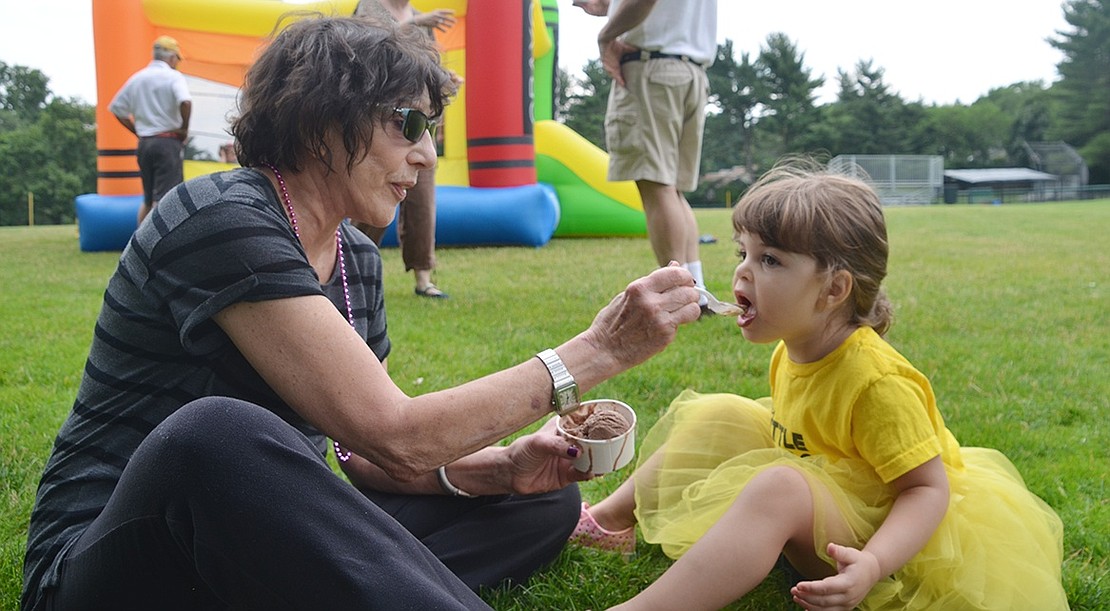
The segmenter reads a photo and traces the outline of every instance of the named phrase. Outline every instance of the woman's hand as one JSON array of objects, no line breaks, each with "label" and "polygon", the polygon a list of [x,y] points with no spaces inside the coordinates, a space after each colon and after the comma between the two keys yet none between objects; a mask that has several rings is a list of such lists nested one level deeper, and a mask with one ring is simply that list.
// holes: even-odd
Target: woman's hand
[{"label": "woman's hand", "polygon": [[858,605],[881,577],[879,560],[868,551],[828,543],[827,552],[837,564],[837,574],[818,581],[806,581],[797,583],[791,590],[794,602],[811,611],[849,611]]},{"label": "woman's hand", "polygon": [[540,430],[535,433],[518,438],[507,447],[510,464],[510,487],[515,494],[537,494],[561,489],[574,482],[589,480],[593,475],[575,470],[572,463],[579,450],[564,438],[555,434],[555,418],[551,418]]},{"label": "woman's hand", "polygon": [[453,10],[447,9],[438,9],[418,14],[412,18],[411,23],[420,27],[433,28],[442,32],[445,32],[453,26],[456,22]]},{"label": "woman's hand", "polygon": [[701,314],[692,276],[686,270],[675,263],[634,281],[599,312],[589,328],[582,335],[598,353],[615,359],[614,370],[606,378],[641,363],[664,349],[676,337],[678,325],[696,321]]}]

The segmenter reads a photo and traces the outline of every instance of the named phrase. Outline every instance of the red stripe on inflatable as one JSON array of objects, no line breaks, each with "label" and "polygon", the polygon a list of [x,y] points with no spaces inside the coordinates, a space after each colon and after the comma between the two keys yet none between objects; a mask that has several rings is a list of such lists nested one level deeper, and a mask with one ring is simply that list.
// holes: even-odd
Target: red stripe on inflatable
[{"label": "red stripe on inflatable", "polygon": [[470,168],[469,173],[472,186],[475,182],[489,184],[510,183],[520,186],[525,186],[531,184],[536,184],[535,179],[536,173],[534,165],[526,168],[503,167],[499,168]]},{"label": "red stripe on inflatable", "polygon": [[[466,91],[467,139],[471,141],[494,139],[531,137],[533,133],[532,95],[531,0],[484,0],[468,4],[467,39],[466,43],[467,85]],[[534,166],[534,146],[499,145],[495,146],[468,146],[468,160],[483,162],[529,158],[533,160],[532,168],[470,169],[470,185],[474,187],[503,187],[533,184],[537,181]]]}]

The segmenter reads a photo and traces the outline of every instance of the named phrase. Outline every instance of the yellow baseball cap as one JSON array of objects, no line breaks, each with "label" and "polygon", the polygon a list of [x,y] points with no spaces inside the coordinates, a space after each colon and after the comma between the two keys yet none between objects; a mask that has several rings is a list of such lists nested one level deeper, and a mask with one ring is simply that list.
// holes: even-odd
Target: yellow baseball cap
[{"label": "yellow baseball cap", "polygon": [[184,58],[177,40],[169,36],[164,35],[155,39],[153,46],[159,48],[172,52],[178,55],[179,58],[184,59]]}]

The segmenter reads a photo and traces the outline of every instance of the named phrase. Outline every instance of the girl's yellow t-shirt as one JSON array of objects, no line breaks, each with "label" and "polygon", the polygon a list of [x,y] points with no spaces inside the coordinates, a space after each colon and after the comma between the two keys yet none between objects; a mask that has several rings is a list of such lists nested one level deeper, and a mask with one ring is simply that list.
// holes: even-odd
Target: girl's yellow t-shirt
[{"label": "girl's yellow t-shirt", "polygon": [[939,454],[949,467],[962,467],[957,442],[945,426],[928,379],[870,327],[861,327],[829,355],[816,362],[800,364],[790,361],[784,344],[779,344],[771,358],[772,431],[775,444],[800,456],[823,455],[832,460],[843,458],[861,459],[872,465],[883,482],[890,482]]}]

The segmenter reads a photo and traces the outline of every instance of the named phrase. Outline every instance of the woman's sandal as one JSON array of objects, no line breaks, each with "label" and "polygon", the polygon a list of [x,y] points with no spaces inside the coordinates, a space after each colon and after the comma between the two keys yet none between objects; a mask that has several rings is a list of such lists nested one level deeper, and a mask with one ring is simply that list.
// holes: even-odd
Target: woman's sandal
[{"label": "woman's sandal", "polygon": [[612,531],[600,526],[589,511],[589,503],[583,502],[581,506],[580,518],[577,525],[569,538],[569,542],[585,547],[611,552],[621,553],[628,560],[635,552],[636,539],[634,526],[618,531]]},{"label": "woman's sandal", "polygon": [[449,295],[445,293],[434,284],[431,283],[423,288],[416,287],[414,291],[417,296],[436,299],[448,299]]}]

